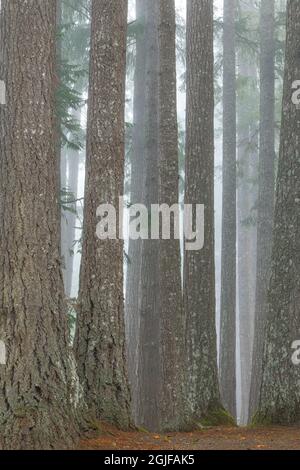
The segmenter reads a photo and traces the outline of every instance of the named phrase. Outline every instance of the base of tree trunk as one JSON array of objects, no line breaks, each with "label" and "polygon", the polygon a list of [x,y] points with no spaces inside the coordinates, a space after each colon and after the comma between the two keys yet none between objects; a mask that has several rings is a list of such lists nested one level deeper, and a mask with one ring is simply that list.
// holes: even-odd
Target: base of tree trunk
[{"label": "base of tree trunk", "polygon": [[196,430],[200,428],[206,427],[221,426],[228,426],[233,427],[237,425],[235,420],[229,412],[225,410],[225,408],[219,403],[215,404],[217,405],[212,406],[204,413],[203,410],[195,411],[194,410],[193,415],[190,421],[190,431]]},{"label": "base of tree trunk", "polygon": [[282,425],[291,425],[300,424],[300,408],[299,404],[297,405],[289,406],[287,402],[284,407],[271,407],[257,412],[252,419],[251,426],[259,426]]},{"label": "base of tree trunk", "polygon": [[78,417],[74,415],[65,407],[60,407],[59,402],[55,408],[54,406],[42,401],[38,406],[25,406],[14,409],[10,409],[0,417],[0,450],[62,450],[75,448],[79,440],[80,434],[80,425]]},{"label": "base of tree trunk", "polygon": [[114,426],[118,429],[122,431],[129,431],[135,428],[133,422],[130,417],[130,413],[128,408],[126,407],[122,410],[118,407],[111,406],[111,412],[108,412],[109,408],[106,408],[106,413],[99,412],[93,410],[93,404],[89,409],[87,421],[89,427],[93,429],[101,429],[101,423]]}]

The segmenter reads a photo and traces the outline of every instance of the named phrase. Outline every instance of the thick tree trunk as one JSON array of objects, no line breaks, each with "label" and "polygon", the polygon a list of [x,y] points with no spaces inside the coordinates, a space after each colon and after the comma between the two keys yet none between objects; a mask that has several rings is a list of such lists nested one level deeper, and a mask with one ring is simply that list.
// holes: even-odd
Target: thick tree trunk
[{"label": "thick tree trunk", "polygon": [[[137,34],[136,43],[136,60],[134,82],[134,111],[133,120],[134,124],[133,135],[131,169],[130,194],[130,204],[143,203],[143,197],[145,178],[145,92],[146,70],[146,55],[148,52],[148,45],[146,49],[146,0],[136,0],[136,17],[141,29]],[[141,266],[142,240],[129,240],[128,258],[126,288],[126,309],[125,307],[127,349],[130,385],[131,385],[133,418],[137,420],[138,378],[138,359],[139,337],[140,320],[139,315],[139,303],[141,299]]]},{"label": "thick tree trunk", "polygon": [[184,282],[184,303],[186,318],[187,376],[187,397],[189,405],[189,411],[195,421],[221,410],[217,365],[216,331],[215,320],[215,276],[214,253],[214,96],[213,73],[214,64],[213,49],[213,3],[209,0],[189,0],[187,4],[187,98],[185,194],[185,204],[205,204],[205,233],[204,248],[200,251],[185,251]]},{"label": "thick tree trunk", "polygon": [[[160,289],[158,273],[159,247],[159,240],[142,240],[141,267],[141,297],[139,301],[140,335],[138,357],[138,406],[137,423],[148,429],[157,431],[160,427],[159,416],[159,398],[161,394],[161,385],[160,330],[160,322],[159,303]],[[143,201],[149,211],[152,204],[158,204],[158,156],[159,152],[158,145],[158,99],[159,87],[158,62],[159,58],[158,37],[158,23],[159,7],[158,0],[146,0],[146,20],[145,37],[146,49],[145,114],[145,180],[143,195]]]},{"label": "thick tree trunk", "polygon": [[[127,2],[123,0],[93,0],[92,5],[92,14],[88,116],[86,177],[82,261],[80,276],[80,288],[78,304],[78,319],[75,342],[75,347],[79,370],[79,374],[83,384],[86,400],[91,412],[99,419],[110,422],[125,429],[130,425],[130,396],[127,377],[123,299],[123,240],[99,240],[96,235],[96,210],[101,203],[114,205],[119,219],[119,198],[123,193],[124,157],[124,129],[125,69],[127,16]],[[117,222],[117,235],[120,229]]]},{"label": "thick tree trunk", "polygon": [[270,277],[270,268],[272,244],[272,233],[274,212],[275,166],[275,119],[274,115],[275,109],[275,37],[274,33],[275,21],[275,6],[273,0],[262,0],[261,7],[260,32],[261,49],[260,58],[260,140],[259,173],[258,217],[257,236],[257,271],[255,317],[255,331],[253,353],[251,387],[249,407],[249,417],[251,418],[258,405],[258,400],[262,377],[262,365],[264,342],[264,332],[266,319],[267,293]]},{"label": "thick tree trunk", "polygon": [[221,309],[220,356],[220,374],[221,396],[226,409],[234,416],[236,416],[236,85],[235,29],[235,10],[236,4],[235,0],[224,0],[224,32],[223,41],[224,45],[223,60],[223,185],[222,239]]},{"label": "thick tree trunk", "polygon": [[282,121],[279,163],[277,182],[272,257],[271,279],[270,283],[264,341],[264,351],[262,375],[258,411],[255,417],[255,422],[288,424],[300,422],[300,367],[293,364],[291,346],[294,340],[299,340],[300,320],[299,311],[300,293],[300,240],[299,236],[300,216],[300,165],[299,150],[300,146],[299,109],[292,100],[293,88],[293,82],[300,77],[300,4],[298,0],[288,0],[287,5],[287,32]]},{"label": "thick tree trunk", "polygon": [[[180,242],[173,239],[171,230],[171,240],[160,240],[159,261],[160,307],[160,315],[161,323],[160,327],[162,380],[162,392],[160,402],[160,411],[161,429],[168,430],[179,430],[184,424],[184,349],[184,324],[182,294],[181,275]],[[159,8],[159,116],[159,203],[171,205],[179,203],[178,137],[176,94],[176,50],[175,45],[176,35],[175,4],[174,0],[159,0]]]},{"label": "thick tree trunk", "polygon": [[7,359],[6,365],[0,366],[0,437],[1,447],[7,449],[47,449],[72,447],[77,435],[74,389],[76,374],[70,348],[61,269],[59,220],[60,212],[58,197],[59,187],[57,150],[57,123],[55,115],[56,11],[56,2],[8,0],[2,1],[1,24],[2,52],[5,84],[7,89],[6,106],[1,106],[0,165],[0,253],[1,257],[0,276],[0,337],[6,343]]}]

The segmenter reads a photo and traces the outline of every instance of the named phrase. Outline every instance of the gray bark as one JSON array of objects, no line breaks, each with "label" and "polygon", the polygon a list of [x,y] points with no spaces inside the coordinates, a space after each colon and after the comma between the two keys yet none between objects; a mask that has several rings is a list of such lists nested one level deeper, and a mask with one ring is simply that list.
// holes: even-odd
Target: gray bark
[{"label": "gray bark", "polygon": [[[143,240],[142,244],[141,277],[141,297],[139,303],[140,329],[140,338],[138,364],[138,408],[137,423],[151,430],[158,430],[160,426],[159,407],[159,398],[161,394],[161,386],[160,329],[160,313],[159,309],[160,287],[158,274],[159,240]],[[146,49],[145,114],[145,179],[143,195],[143,201],[149,210],[152,204],[158,204],[158,157],[159,153],[158,142],[158,115],[159,111],[158,106],[159,81],[158,68],[159,53],[158,38],[158,20],[159,10],[158,0],[146,0]]]},{"label": "gray bark", "polygon": [[[134,125],[133,132],[130,191],[130,204],[143,203],[143,198],[145,178],[145,92],[146,70],[146,56],[149,52],[149,41],[146,45],[146,0],[136,0],[136,17],[141,29],[137,34],[136,43],[136,58],[134,82],[134,99],[133,121]],[[140,320],[139,315],[139,304],[141,297],[141,266],[142,244],[142,240],[129,240],[129,245],[128,256],[129,260],[127,268],[125,316],[126,320],[126,333],[129,375],[132,397],[132,407],[134,420],[137,420],[138,380],[138,359],[139,337]],[[147,27],[147,41],[149,31]]]},{"label": "gray bark", "polygon": [[[183,426],[184,419],[183,406],[183,326],[182,295],[180,273],[180,249],[178,240],[144,240],[142,251],[142,272],[140,318],[139,377],[139,404],[138,423],[153,431],[177,430]],[[145,150],[146,168],[144,200],[149,210],[151,204],[164,203],[171,205],[178,202],[178,141],[176,99],[175,13],[174,1],[164,1],[156,0],[147,2],[146,40],[149,50],[147,54],[146,77],[146,146]]]},{"label": "gray bark", "polygon": [[[248,419],[249,399],[251,376],[251,367],[254,325],[256,266],[256,237],[257,231],[256,216],[257,194],[258,141],[257,128],[258,124],[257,117],[258,113],[259,91],[256,85],[257,80],[257,68],[255,58],[242,48],[238,55],[239,78],[243,84],[239,89],[237,106],[238,158],[238,167],[239,177],[237,191],[237,228],[238,232],[237,243],[238,255],[237,298],[239,325],[239,341],[241,376],[241,394],[239,418],[242,425],[247,424]],[[256,25],[256,9],[251,0],[240,2],[241,18],[247,21],[247,27],[252,30]]]},{"label": "gray bark", "polygon": [[287,424],[300,422],[300,367],[293,364],[291,346],[294,340],[299,340],[300,320],[299,312],[300,290],[300,240],[299,236],[300,216],[300,157],[299,153],[300,143],[299,110],[292,100],[292,84],[300,75],[300,3],[296,0],[288,0],[287,5],[287,32],[281,136],[278,174],[277,178],[271,273],[264,341],[264,350],[262,376],[258,409],[255,418],[255,422]]},{"label": "gray bark", "polygon": [[0,446],[5,449],[42,449],[69,448],[75,444],[78,433],[75,414],[75,386],[76,373],[70,348],[61,269],[59,219],[60,219],[58,166],[59,162],[56,146],[57,138],[57,123],[55,111],[56,53],[56,2],[29,0],[25,2],[10,0],[1,2],[1,43],[4,77],[7,89],[6,106],[1,106],[0,149],[0,215],[2,223],[0,229],[0,338],[6,343],[7,363],[0,366]]},{"label": "gray bark", "polygon": [[[171,240],[160,240],[159,253],[160,312],[161,323],[160,327],[161,353],[162,391],[160,399],[160,410],[161,430],[180,430],[184,425],[184,335],[184,324],[182,294],[181,275],[180,242],[173,239],[171,230]],[[159,203],[171,205],[179,203],[178,137],[176,94],[176,51],[175,47],[176,35],[175,4],[174,0],[159,0],[159,122]]]},{"label": "gray bark", "polygon": [[235,10],[236,4],[235,0],[224,0],[224,29],[223,42],[224,46],[223,57],[223,201],[222,226],[221,308],[220,355],[220,377],[221,395],[223,403],[232,416],[236,416],[236,296],[236,76],[235,37]]},{"label": "gray bark", "polygon": [[198,421],[221,409],[217,367],[216,329],[215,322],[215,275],[214,252],[214,99],[213,70],[214,66],[213,45],[213,3],[209,0],[189,0],[187,4],[187,96],[186,129],[185,204],[205,204],[205,233],[204,248],[200,251],[186,251],[184,267],[184,304],[186,319],[187,377],[187,396],[189,408],[193,420]]},{"label": "gray bark", "polygon": [[[130,424],[130,396],[128,384],[125,348],[125,335],[123,299],[123,240],[99,240],[96,235],[96,209],[101,204],[112,204],[116,209],[118,221],[119,215],[119,198],[123,193],[124,169],[124,133],[125,67],[127,19],[127,2],[123,0],[93,0],[92,6],[89,101],[88,106],[87,151],[84,220],[82,257],[78,306],[78,318],[75,342],[75,348],[79,371],[89,409],[96,418],[112,423],[122,428],[127,428]],[[117,234],[120,227],[117,222]]]},{"label": "gray bark", "polygon": [[264,343],[264,331],[266,319],[267,297],[267,290],[269,285],[272,242],[272,234],[274,211],[275,169],[275,119],[274,115],[275,107],[275,37],[274,33],[275,23],[275,8],[273,0],[262,0],[261,7],[260,32],[261,49],[260,54],[260,138],[258,216],[257,237],[257,271],[255,317],[255,332],[253,350],[253,358],[249,413],[250,419],[257,407],[262,375],[262,364]]}]

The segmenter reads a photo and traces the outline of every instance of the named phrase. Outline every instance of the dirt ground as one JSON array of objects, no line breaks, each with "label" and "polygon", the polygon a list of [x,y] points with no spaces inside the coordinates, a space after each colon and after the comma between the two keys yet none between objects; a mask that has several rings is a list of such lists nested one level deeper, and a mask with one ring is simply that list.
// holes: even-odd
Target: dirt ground
[{"label": "dirt ground", "polygon": [[132,431],[133,432],[122,432],[110,426],[102,426],[102,431],[99,436],[82,440],[80,446],[80,450],[300,450],[300,427],[286,427],[252,428],[216,427],[189,433],[172,433],[163,435]]}]

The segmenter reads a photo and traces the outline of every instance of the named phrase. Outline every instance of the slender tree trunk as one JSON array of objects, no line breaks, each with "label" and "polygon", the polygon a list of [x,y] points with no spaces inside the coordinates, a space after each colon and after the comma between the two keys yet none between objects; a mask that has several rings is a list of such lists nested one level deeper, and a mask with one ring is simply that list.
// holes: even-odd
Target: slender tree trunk
[{"label": "slender tree trunk", "polygon": [[[137,34],[136,43],[136,59],[134,83],[134,112],[133,121],[134,121],[131,165],[130,200],[131,204],[142,203],[144,190],[145,176],[145,94],[146,68],[146,54],[149,50],[146,47],[146,21],[145,23],[146,0],[136,0],[136,15],[137,21],[141,29]],[[129,261],[127,267],[126,302],[126,332],[129,374],[131,388],[133,416],[137,421],[138,378],[138,359],[139,337],[140,320],[139,315],[139,304],[141,297],[141,266],[142,240],[129,240],[129,246],[128,255]]]},{"label": "slender tree trunk", "polygon": [[261,49],[260,56],[260,140],[259,173],[258,217],[257,238],[257,269],[256,292],[255,321],[255,331],[253,353],[251,386],[249,410],[250,419],[257,408],[262,376],[262,363],[264,343],[264,332],[266,319],[267,299],[267,293],[270,277],[270,268],[272,244],[272,233],[274,212],[275,166],[275,120],[274,116],[275,104],[275,37],[274,33],[275,21],[275,6],[273,0],[262,0],[261,7],[260,32]]},{"label": "slender tree trunk", "polygon": [[[184,424],[184,360],[184,324],[182,294],[181,275],[180,241],[172,239],[172,229],[171,232],[171,240],[160,240],[159,261],[160,303],[160,312],[161,324],[160,328],[162,376],[162,391],[160,403],[160,410],[161,428],[165,430],[179,430]],[[159,0],[159,25],[159,122],[159,203],[171,205],[179,203],[178,137],[176,94],[176,50],[175,46],[176,34],[175,5],[174,0]]]},{"label": "slender tree trunk", "polygon": [[11,0],[2,2],[1,22],[2,52],[5,82],[7,87],[6,106],[1,106],[0,165],[0,252],[1,256],[0,277],[0,337],[6,343],[7,361],[0,372],[0,446],[5,449],[41,449],[68,448],[74,444],[77,434],[74,404],[76,400],[74,393],[76,374],[70,348],[61,269],[59,220],[60,216],[59,200],[58,155],[56,150],[57,134],[57,123],[55,113],[56,33],[56,2],[29,0],[25,2]]},{"label": "slender tree trunk", "polygon": [[[161,377],[160,336],[160,315],[159,307],[160,289],[158,273],[159,247],[159,240],[142,240],[141,267],[141,297],[139,301],[140,335],[138,357],[138,408],[137,423],[153,431],[158,430],[160,426],[159,415],[159,398],[161,394]],[[158,63],[159,57],[158,34],[158,23],[159,7],[158,0],[146,0],[146,24],[145,33],[146,54],[145,126],[145,181],[143,195],[143,201],[149,211],[152,204],[158,204],[158,157],[159,153],[158,142],[158,100],[159,86]]]},{"label": "slender tree trunk", "polygon": [[236,416],[236,68],[235,45],[235,0],[224,0],[224,20],[223,85],[223,198],[222,231],[221,313],[220,352],[220,374],[221,396],[226,409],[234,416]]},{"label": "slender tree trunk", "polygon": [[[101,204],[112,204],[115,208],[119,219],[119,196],[123,195],[124,165],[124,129],[125,69],[127,17],[127,2],[123,0],[92,0],[92,13],[88,123],[84,226],[77,327],[75,345],[80,377],[83,383],[86,399],[91,412],[99,419],[110,422],[125,429],[130,425],[130,397],[127,377],[123,299],[123,240],[99,240],[96,235],[96,209]],[[117,235],[120,228],[117,222]]]},{"label": "slender tree trunk", "polygon": [[[238,302],[239,324],[240,352],[241,376],[241,397],[240,424],[245,425],[247,421],[251,376],[251,364],[254,326],[255,292],[256,244],[256,225],[254,221],[254,217],[255,213],[253,209],[256,203],[256,191],[253,182],[257,168],[255,168],[257,161],[255,152],[249,151],[249,147],[253,144],[249,141],[253,138],[253,128],[250,124],[248,141],[243,129],[239,135],[245,144],[239,144],[238,158],[239,166],[243,175],[238,185],[237,197],[238,235]],[[241,112],[243,114],[245,104],[240,103],[242,107]]]},{"label": "slender tree trunk", "polygon": [[189,0],[187,4],[187,110],[186,133],[185,204],[205,204],[205,231],[204,248],[200,251],[185,251],[184,282],[184,303],[186,318],[187,372],[188,401],[191,415],[196,421],[207,416],[211,413],[219,412],[221,408],[217,367],[216,331],[215,320],[215,276],[214,253],[214,95],[213,72],[214,65],[213,46],[213,3],[209,0]]},{"label": "slender tree trunk", "polygon": [[[253,56],[246,53],[242,46],[238,56],[239,78],[241,84],[238,89],[237,117],[238,151],[238,164],[239,178],[237,188],[237,247],[238,251],[237,258],[238,262],[237,271],[237,298],[239,326],[239,343],[241,378],[241,390],[239,418],[242,425],[247,424],[248,417],[252,353],[254,326],[255,296],[256,262],[256,243],[257,227],[256,220],[257,190],[258,151],[257,120],[259,100],[259,91],[257,85],[257,67]],[[256,28],[257,15],[256,10],[252,0],[240,2],[240,11],[241,19],[246,22],[248,30]]]},{"label": "slender tree trunk", "polygon": [[287,34],[285,64],[283,105],[280,150],[277,182],[272,257],[271,279],[270,283],[264,341],[264,352],[261,384],[258,410],[254,421],[283,424],[300,423],[300,367],[293,364],[291,346],[294,340],[299,340],[300,320],[299,316],[300,288],[300,240],[299,236],[300,216],[300,161],[299,154],[300,142],[299,109],[292,100],[293,82],[300,77],[300,3],[296,0],[288,0],[287,5]]}]

